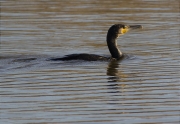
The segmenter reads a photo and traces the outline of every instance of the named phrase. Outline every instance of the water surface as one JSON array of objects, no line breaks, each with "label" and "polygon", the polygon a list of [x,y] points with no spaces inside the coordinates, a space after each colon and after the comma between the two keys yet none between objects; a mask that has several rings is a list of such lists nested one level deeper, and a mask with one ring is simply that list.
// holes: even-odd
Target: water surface
[{"label": "water surface", "polygon": [[[180,110],[179,103],[180,94],[179,65],[180,61],[179,52],[179,29],[180,25],[179,4],[179,0],[160,0],[156,1],[148,0],[119,1],[115,0],[108,1],[108,0],[101,1],[93,0],[89,1],[79,0],[60,0],[52,0],[40,1],[32,0],[28,2],[23,0],[13,1],[5,1],[1,0],[1,26],[0,65],[0,92],[1,100],[0,113],[1,123],[12,124],[18,124],[31,123],[36,124],[57,123],[72,124],[77,123],[84,124],[97,123],[101,124],[138,123],[179,123],[180,120],[179,115]],[[122,61],[116,62],[109,62],[61,61],[55,62],[46,60],[52,57],[61,57],[67,54],[78,53],[88,53],[109,56],[109,52],[106,45],[106,34],[108,29],[111,25],[116,23],[137,24],[143,25],[144,29],[130,32],[118,39],[118,44],[121,49],[128,57]]]}]

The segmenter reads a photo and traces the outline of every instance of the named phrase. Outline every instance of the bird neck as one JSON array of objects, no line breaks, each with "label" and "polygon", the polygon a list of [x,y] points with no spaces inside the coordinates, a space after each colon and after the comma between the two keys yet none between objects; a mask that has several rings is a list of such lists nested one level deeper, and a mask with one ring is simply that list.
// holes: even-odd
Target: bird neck
[{"label": "bird neck", "polygon": [[113,37],[109,37],[107,34],[107,44],[112,57],[118,59],[120,59],[122,56],[122,51],[121,53],[120,49],[118,49],[117,42],[117,38]]}]

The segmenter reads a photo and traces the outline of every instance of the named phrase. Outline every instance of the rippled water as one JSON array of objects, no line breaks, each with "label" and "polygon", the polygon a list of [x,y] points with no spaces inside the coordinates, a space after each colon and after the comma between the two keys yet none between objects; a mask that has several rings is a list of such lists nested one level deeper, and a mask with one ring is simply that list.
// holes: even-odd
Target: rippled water
[{"label": "rippled water", "polygon": [[[179,69],[180,57],[179,58],[180,16],[180,4],[178,0],[160,0],[156,1],[148,0],[119,1],[115,0],[106,0],[102,1],[92,0],[87,1],[83,0],[60,0],[26,1],[22,0],[10,1],[1,0],[1,25],[0,64],[0,123],[5,124],[19,124],[24,123],[31,124],[80,123],[84,123],[88,124],[93,123],[109,124],[130,123],[180,123],[180,109],[179,105],[180,99]],[[55,57],[61,57],[67,54],[78,53],[90,53],[102,55],[110,55],[106,45],[106,34],[109,27],[116,23],[139,24],[143,25],[144,29],[130,32],[117,40],[120,48],[127,55],[126,59],[119,62],[92,62],[78,61],[60,62],[47,61],[48,58]]]}]

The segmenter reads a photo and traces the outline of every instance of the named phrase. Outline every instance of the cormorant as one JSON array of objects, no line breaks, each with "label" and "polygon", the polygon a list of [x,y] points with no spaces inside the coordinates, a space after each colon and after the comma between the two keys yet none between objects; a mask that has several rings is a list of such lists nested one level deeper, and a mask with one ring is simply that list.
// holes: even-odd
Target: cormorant
[{"label": "cormorant", "polygon": [[92,54],[88,54],[84,53],[80,54],[74,54],[66,55],[65,57],[59,58],[55,58],[49,59],[55,61],[60,61],[77,60],[94,61],[102,61],[115,60],[119,60],[124,57],[123,56],[123,55],[119,48],[118,50],[117,43],[117,38],[122,35],[126,33],[131,29],[140,29],[143,27],[140,25],[129,25],[120,24],[116,24],[112,25],[109,29],[107,33],[107,35],[106,39],[109,50],[111,54],[111,57],[106,57],[98,55]]}]

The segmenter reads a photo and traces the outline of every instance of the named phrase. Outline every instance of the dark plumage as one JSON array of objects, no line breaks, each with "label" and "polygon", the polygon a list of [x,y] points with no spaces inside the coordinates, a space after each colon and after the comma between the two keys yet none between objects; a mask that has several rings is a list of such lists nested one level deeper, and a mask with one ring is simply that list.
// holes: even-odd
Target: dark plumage
[{"label": "dark plumage", "polygon": [[63,61],[74,60],[78,60],[93,61],[99,61],[97,60],[101,61],[105,61],[110,60],[110,57],[106,57],[98,55],[93,54],[89,54],[84,53],[80,54],[74,54],[66,55],[65,57],[61,58],[54,58],[50,60],[57,61],[62,60]]}]

